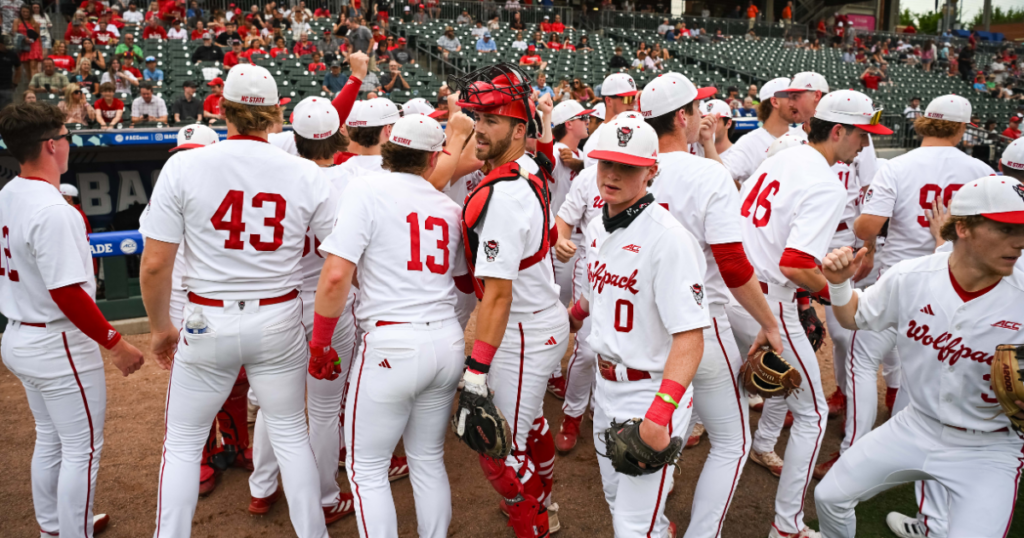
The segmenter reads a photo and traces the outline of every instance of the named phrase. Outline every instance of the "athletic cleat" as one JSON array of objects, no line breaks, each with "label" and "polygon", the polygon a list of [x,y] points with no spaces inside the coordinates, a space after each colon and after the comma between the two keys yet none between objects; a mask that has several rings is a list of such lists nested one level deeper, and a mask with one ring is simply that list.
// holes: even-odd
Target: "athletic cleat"
[{"label": "athletic cleat", "polygon": [[701,423],[696,424],[685,445],[685,448],[692,448],[696,446],[700,443],[702,435],[705,433],[705,428]]},{"label": "athletic cleat", "polygon": [[254,470],[254,465],[252,455],[252,448],[248,448],[237,455],[234,465],[236,467],[245,469],[251,472]]},{"label": "athletic cleat", "polygon": [[217,487],[217,477],[220,473],[218,471],[209,465],[203,464],[200,470],[200,477],[199,496],[205,496],[211,493]]},{"label": "athletic cleat", "polygon": [[670,521],[668,531],[668,538],[676,538],[677,534],[677,528],[675,523]]},{"label": "athletic cleat", "polygon": [[792,414],[792,412],[787,412],[786,416],[784,420],[784,428],[790,428],[793,424],[794,418]]},{"label": "athletic cleat", "polygon": [[838,389],[828,398],[827,402],[829,407],[829,418],[836,418],[840,416],[844,416],[846,411],[846,396]]},{"label": "athletic cleat", "polygon": [[339,468],[345,468],[346,465],[347,449],[344,445],[340,447],[339,459],[338,464]]},{"label": "athletic cleat", "polygon": [[748,404],[751,410],[754,411],[759,412],[763,411],[764,399],[759,395],[748,395]]},{"label": "athletic cleat", "polygon": [[565,376],[559,376],[557,377],[549,378],[547,385],[547,391],[555,397],[561,400],[565,399]]},{"label": "athletic cleat", "polygon": [[95,535],[99,534],[105,530],[109,524],[110,518],[107,514],[98,514],[93,516],[93,534]]},{"label": "athletic cleat", "polygon": [[815,466],[813,473],[813,477],[818,480],[823,479],[828,472],[840,458],[839,452],[835,452],[825,461]]},{"label": "athletic cleat", "polygon": [[897,388],[888,387],[886,392],[885,403],[886,407],[889,409],[890,413],[892,412],[897,394],[899,389]]},{"label": "athletic cleat", "polygon": [[784,462],[782,458],[780,457],[773,451],[761,453],[751,450],[750,455],[750,459],[768,470],[776,477],[780,476],[783,468]]},{"label": "athletic cleat", "polygon": [[251,497],[251,501],[247,511],[254,515],[262,515],[268,513],[274,504],[281,498],[283,491],[280,485],[277,490],[267,498],[261,498]]},{"label": "athletic cleat", "polygon": [[554,437],[554,443],[557,450],[562,453],[566,453],[572,450],[576,446],[579,435],[579,427],[582,420],[582,416],[578,417],[565,416],[558,432]]},{"label": "athletic cleat", "polygon": [[560,530],[560,524],[558,516],[559,508],[559,504],[552,502],[550,506],[547,507],[549,525],[548,532],[550,534],[554,534]]},{"label": "athletic cleat", "polygon": [[332,506],[324,506],[323,510],[326,524],[329,525],[345,517],[354,513],[354,500],[352,494],[342,492],[336,503]]},{"label": "athletic cleat", "polygon": [[406,457],[402,457],[392,456],[388,473],[389,481],[393,482],[409,476],[409,469]]},{"label": "athletic cleat", "polygon": [[818,532],[813,530],[806,526],[797,533],[786,533],[778,530],[773,523],[769,538],[822,538],[822,535]]},{"label": "athletic cleat", "polygon": [[894,534],[900,538],[919,538],[927,536],[927,529],[915,518],[908,517],[898,512],[890,512],[886,518],[886,524]]}]

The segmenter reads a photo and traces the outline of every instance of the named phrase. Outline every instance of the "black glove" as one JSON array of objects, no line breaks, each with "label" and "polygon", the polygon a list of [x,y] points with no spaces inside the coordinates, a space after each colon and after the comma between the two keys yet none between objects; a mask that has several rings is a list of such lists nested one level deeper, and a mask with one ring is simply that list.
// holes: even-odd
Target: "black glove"
[{"label": "black glove", "polygon": [[666,465],[675,464],[682,450],[684,443],[680,437],[672,437],[668,446],[663,451],[655,451],[641,439],[639,429],[643,419],[635,418],[622,422],[612,421],[611,427],[605,430],[601,435],[606,447],[606,454],[599,454],[610,459],[613,467],[616,471],[630,476],[640,476],[654,473],[659,471]]},{"label": "black glove", "polygon": [[813,307],[804,310],[799,313],[799,318],[806,335],[816,353],[823,344],[826,331],[825,327],[821,320],[817,317],[816,313]]},{"label": "black glove", "polygon": [[511,430],[502,413],[493,403],[493,392],[486,387],[484,374],[474,374],[467,371],[464,375],[465,385],[459,397],[459,403],[451,422],[452,429],[457,436],[472,449],[480,454],[486,455],[496,459],[504,459],[511,451]]}]

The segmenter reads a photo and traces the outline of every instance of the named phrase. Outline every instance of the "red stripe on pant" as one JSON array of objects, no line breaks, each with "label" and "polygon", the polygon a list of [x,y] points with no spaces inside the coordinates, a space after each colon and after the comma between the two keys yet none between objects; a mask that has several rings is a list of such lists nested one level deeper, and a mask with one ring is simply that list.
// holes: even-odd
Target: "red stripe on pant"
[{"label": "red stripe on pant", "polygon": [[[660,481],[658,490],[658,494],[652,517],[651,523],[648,531],[645,538],[650,538],[656,523],[659,509],[661,505],[662,491],[663,493],[665,480],[668,472],[669,466],[667,465],[663,467],[661,480]],[[669,434],[671,438],[673,431],[673,424],[671,418],[668,425],[669,429]]]},{"label": "red stripe on pant", "polygon": [[91,413],[85,392],[76,368],[73,361],[66,335],[66,333],[62,332],[62,338],[67,357],[80,392],[87,417],[90,433],[90,451],[88,468],[87,473],[87,493],[83,528],[86,536],[88,536],[92,523],[89,513],[89,500],[91,497],[91,472],[93,464],[95,451],[95,433]]},{"label": "red stripe on pant", "polygon": [[716,536],[720,536],[722,526],[735,491],[735,487],[740,473],[746,460],[746,450],[747,442],[745,429],[742,424],[743,418],[743,402],[741,397],[736,375],[733,370],[720,336],[719,330],[716,318],[712,317],[713,322],[717,339],[730,374],[730,379],[733,385],[741,423],[741,431],[743,440],[741,457],[738,459],[736,468],[725,506],[719,521],[716,533]]},{"label": "red stripe on pant", "polygon": [[368,536],[367,526],[365,518],[363,503],[359,490],[359,486],[355,478],[356,474],[355,467],[355,433],[356,415],[358,403],[358,397],[361,384],[361,377],[365,363],[366,341],[369,333],[364,333],[363,351],[362,355],[353,404],[353,415],[351,423],[351,449],[350,454],[352,458],[352,463],[347,467],[349,479],[352,483],[355,494],[359,499],[359,504],[360,516],[362,524],[362,535]]},{"label": "red stripe on pant", "polygon": [[[925,499],[925,483],[923,480],[919,482],[921,486],[921,501],[919,505],[918,511],[919,515],[922,512]],[[925,516],[922,523],[925,527],[925,537],[929,536],[930,532],[930,529],[928,525],[928,516]]]},{"label": "red stripe on pant", "polygon": [[[521,341],[520,359],[518,379],[517,394],[514,416],[513,433],[513,452],[520,452],[517,441],[517,436],[521,398],[523,375],[525,356],[525,337],[522,323],[518,323]],[[517,455],[517,460],[519,459]],[[525,461],[520,463],[525,463]]]},{"label": "red stripe on pant", "polygon": [[[173,361],[168,380],[167,395],[165,399],[165,427],[164,438],[161,457],[161,464],[158,491],[158,505],[156,538],[159,538],[161,529],[162,517],[161,518],[162,508],[162,485],[166,462],[167,423],[168,421],[169,401],[171,392],[171,385],[173,377]],[[177,349],[175,352],[175,359],[177,354]],[[179,328],[179,338],[181,331]]]},{"label": "red stripe on pant", "polygon": [[[801,497],[801,503],[799,512],[803,512],[805,503],[807,489],[809,486],[814,466],[814,462],[823,433],[821,425],[821,412],[818,408],[817,400],[814,396],[812,381],[802,360],[797,352],[790,335],[784,319],[783,303],[779,301],[779,318],[782,322],[783,327],[792,350],[803,371],[803,378],[811,385],[808,393],[811,397],[814,404],[815,411],[818,416],[818,423],[819,433],[816,439],[814,448],[812,452],[812,459],[808,467],[807,475]],[[795,516],[794,525],[798,532],[803,527],[802,523]]]},{"label": "red stripe on pant", "polygon": [[[573,353],[569,363],[568,364],[565,375],[565,387],[567,392],[570,385],[571,375],[575,362],[578,356],[579,339],[577,332],[577,336],[574,340],[574,344]],[[563,412],[565,407],[566,403],[563,403]]]}]

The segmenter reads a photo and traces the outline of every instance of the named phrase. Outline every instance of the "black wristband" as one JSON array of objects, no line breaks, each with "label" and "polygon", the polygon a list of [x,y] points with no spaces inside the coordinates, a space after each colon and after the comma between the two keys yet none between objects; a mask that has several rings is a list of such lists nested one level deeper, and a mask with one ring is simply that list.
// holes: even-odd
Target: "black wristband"
[{"label": "black wristband", "polygon": [[468,368],[474,370],[483,374],[487,374],[489,371],[490,365],[486,365],[477,361],[471,356],[467,356],[465,363]]}]

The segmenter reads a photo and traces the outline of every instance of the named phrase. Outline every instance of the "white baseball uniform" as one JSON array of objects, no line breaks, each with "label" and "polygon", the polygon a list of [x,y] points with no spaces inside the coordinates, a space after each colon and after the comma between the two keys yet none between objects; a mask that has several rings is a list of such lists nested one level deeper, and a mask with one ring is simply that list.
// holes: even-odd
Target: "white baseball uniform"
[{"label": "white baseball uniform", "polygon": [[599,132],[610,122],[605,122],[598,125],[590,135],[585,144],[582,153],[585,168],[589,168],[598,163],[598,160],[589,157],[590,152],[596,148],[598,139],[600,138]]},{"label": "white baseball uniform", "polygon": [[768,148],[775,139],[768,131],[761,127],[739,138],[734,145],[720,155],[721,160],[732,176],[734,180],[742,183],[754,172],[766,158]]},{"label": "white baseball uniform", "polygon": [[420,176],[402,173],[387,173],[352,182],[342,199],[334,232],[320,246],[321,252],[335,255],[358,265],[360,297],[355,314],[364,332],[361,349],[352,366],[345,415],[348,478],[352,485],[360,537],[397,536],[397,519],[388,479],[390,460],[399,439],[403,438],[410,469],[420,537],[446,537],[451,516],[450,490],[443,460],[445,434],[453,397],[463,370],[465,343],[455,312],[456,297],[453,276],[467,273],[460,232],[462,213],[459,207]]},{"label": "white baseball uniform", "polygon": [[876,284],[860,294],[855,320],[861,335],[869,331],[895,330],[904,376],[915,381],[903,385],[900,392],[909,396],[909,405],[880,427],[860,439],[846,451],[816,489],[815,497],[822,529],[827,537],[853,537],[856,533],[855,505],[893,486],[915,480],[932,480],[949,493],[948,514],[949,536],[1008,536],[1024,459],[1024,441],[1001,412],[991,390],[990,365],[996,345],[1023,343],[1019,305],[1024,296],[1024,274],[1018,269],[989,289],[969,294],[958,287],[949,268],[950,253],[940,253],[897,263],[884,273]]},{"label": "white baseball uniform", "polygon": [[[577,173],[568,168],[562,161],[560,154],[561,149],[573,149],[559,142],[554,144],[554,166],[552,172],[554,183],[551,188],[551,211],[557,215],[570,190]],[[578,253],[567,262],[563,263],[556,259],[553,259],[556,283],[560,286],[560,299],[563,304],[570,305],[575,299],[572,292],[575,265],[578,258]],[[578,245],[582,239],[582,228],[573,228],[571,239]],[[573,150],[574,157],[579,159],[579,150]]]},{"label": "white baseball uniform", "polygon": [[712,447],[697,484],[691,513],[703,515],[692,519],[684,537],[718,537],[750,449],[749,409],[737,374],[745,356],[737,347],[724,307],[731,297],[711,249],[711,245],[741,242],[739,197],[730,174],[720,163],[684,152],[659,153],[659,173],[650,189],[657,204],[663,207],[691,233],[702,251],[706,272],[702,278],[712,324],[704,330],[704,355],[692,383],[694,415],[681,435],[687,437],[699,415],[708,433]]},{"label": "white baseball uniform", "polygon": [[189,536],[197,497],[200,455],[212,420],[235,382],[239,367],[245,366],[249,382],[260,403],[281,468],[293,526],[299,537],[326,537],[316,466],[305,425],[305,384],[308,358],[302,324],[302,303],[297,299],[303,276],[299,267],[307,228],[318,236],[326,236],[333,226],[337,197],[314,163],[290,155],[258,139],[239,136],[220,143],[171,156],[162,170],[140,232],[149,239],[178,244],[184,241],[185,267],[184,285],[189,291],[190,315],[200,312],[207,324],[205,333],[181,333],[167,396],[166,428],[158,498],[158,518],[155,536]]},{"label": "white baseball uniform", "polygon": [[[484,173],[478,170],[461,177],[447,185],[443,190],[447,196],[461,208],[464,206],[466,197],[485,176]],[[456,288],[457,305],[456,303],[456,312],[460,325],[465,328],[478,302],[474,292],[464,293]]]},{"label": "white baseball uniform", "polygon": [[272,145],[281,149],[292,155],[299,156],[299,155],[295,141],[295,133],[292,131],[283,131],[279,133],[272,133],[268,135],[268,142]]},{"label": "white baseball uniform", "polygon": [[[602,433],[613,423],[644,416],[662,383],[662,376],[675,334],[709,327],[704,281],[706,266],[698,242],[669,212],[655,202],[647,207],[630,223],[609,233],[601,220],[593,220],[585,230],[589,285],[583,287],[583,296],[589,300],[592,329],[589,339],[600,360],[614,364],[616,381],[598,375],[595,393],[594,437],[597,454],[607,453]],[[598,457],[604,492],[612,514],[615,536],[668,537],[669,520],[664,514],[665,503],[674,481],[672,466],[667,466],[659,472],[637,477],[619,474],[606,457]],[[684,435],[692,411],[693,391],[688,388],[672,416],[668,429],[671,436]],[[630,369],[646,378],[631,381]]]},{"label": "white baseball uniform", "polygon": [[[825,255],[840,220],[846,199],[845,189],[835,180],[828,163],[818,151],[808,145],[786,149],[783,156],[766,160],[743,186],[740,193],[743,239],[745,250],[778,321],[783,337],[783,357],[803,378],[802,390],[783,399],[794,418],[776,498],[774,524],[780,532],[797,533],[804,527],[803,510],[812,468],[821,447],[828,412],[815,353],[802,329],[795,294],[797,286],[782,274],[780,262],[786,249],[793,249],[820,261]],[[742,309],[729,305],[729,316],[740,349],[748,349],[760,328],[752,317]],[[774,450],[774,439],[762,439],[760,429],[754,435],[753,451],[766,452]]]},{"label": "white baseball uniform", "polygon": [[15,176],[0,192],[0,223],[3,258],[0,262],[0,311],[8,320],[1,343],[3,364],[22,381],[36,425],[36,439],[32,462],[32,499],[39,528],[43,533],[91,537],[93,530],[93,503],[102,447],[106,400],[104,367],[98,344],[74,326],[53,301],[49,291],[78,283],[90,297],[96,296],[92,259],[82,215],[64,200],[57,188],[46,181]]}]

